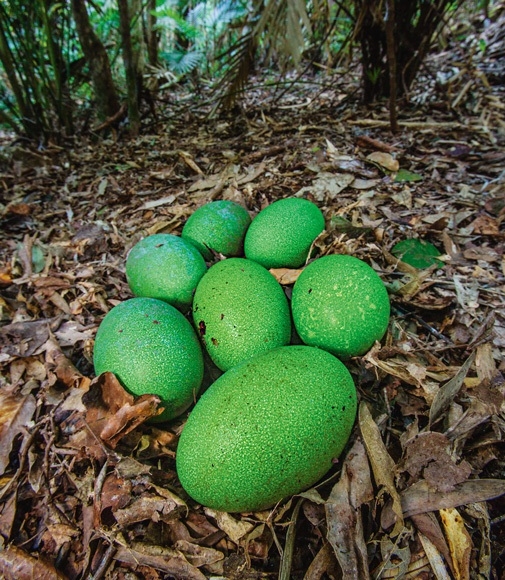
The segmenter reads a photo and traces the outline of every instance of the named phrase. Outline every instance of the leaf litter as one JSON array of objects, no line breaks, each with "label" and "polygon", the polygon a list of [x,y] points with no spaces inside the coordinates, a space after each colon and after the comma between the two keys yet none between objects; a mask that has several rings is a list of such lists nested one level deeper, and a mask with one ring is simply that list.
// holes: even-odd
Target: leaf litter
[{"label": "leaf litter", "polygon": [[[252,578],[502,578],[505,570],[505,403],[505,259],[503,247],[505,210],[503,84],[482,82],[482,69],[470,89],[471,71],[463,60],[458,78],[446,77],[445,94],[428,78],[401,112],[399,135],[388,132],[387,113],[380,105],[365,110],[346,96],[353,79],[322,88],[308,78],[277,102],[275,90],[253,89],[247,95],[241,112],[213,122],[202,106],[173,105],[162,126],[153,126],[133,142],[118,135],[64,150],[53,145],[31,157],[20,145],[9,145],[12,160],[1,167],[0,310],[0,569],[5,578]],[[362,402],[350,443],[323,482],[263,513],[225,514],[196,505],[181,489],[175,470],[176,446],[186,415],[167,425],[148,426],[144,421],[158,412],[156,396],[136,399],[124,391],[113,375],[93,376],[93,337],[103,316],[116,304],[131,297],[123,269],[128,250],[143,236],[160,231],[179,234],[190,213],[213,198],[240,202],[253,216],[276,199],[296,194],[315,201],[325,213],[327,228],[312,245],[314,256],[343,252],[366,260],[381,275],[391,295],[392,313],[388,335],[364,356],[348,361]],[[395,244],[410,239],[431,242],[440,252],[439,263],[421,270],[404,263],[390,253]],[[280,269],[273,272],[288,294],[301,270]],[[441,76],[447,67],[442,55],[434,58]],[[208,364],[206,386],[216,378],[218,372]],[[294,95],[305,107],[289,108]]]}]

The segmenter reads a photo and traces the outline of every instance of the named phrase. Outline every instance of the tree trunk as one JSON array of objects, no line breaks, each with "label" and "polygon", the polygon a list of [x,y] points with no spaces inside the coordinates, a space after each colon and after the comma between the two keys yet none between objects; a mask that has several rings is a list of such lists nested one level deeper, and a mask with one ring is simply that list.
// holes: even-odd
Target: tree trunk
[{"label": "tree trunk", "polygon": [[[431,44],[444,22],[445,15],[450,7],[454,7],[452,0],[436,0],[432,2],[421,0],[394,0],[393,11],[395,15],[394,28],[394,62],[390,63],[397,68],[394,72],[397,95],[405,95],[409,91],[429,50]],[[391,82],[389,67],[391,54],[388,59],[388,45],[386,30],[387,14],[386,3],[381,0],[355,0],[356,23],[354,37],[360,42],[362,51],[362,80],[365,102],[369,103],[376,99],[390,96]],[[462,4],[462,0],[457,0],[458,7]],[[391,38],[389,48],[391,52]]]},{"label": "tree trunk", "polygon": [[146,37],[148,61],[152,67],[158,67],[158,52],[159,36],[156,25],[157,21],[156,16],[154,12],[156,8],[156,0],[148,0],[147,3],[146,32]]},{"label": "tree trunk", "polygon": [[114,116],[118,111],[120,107],[119,100],[112,76],[108,56],[104,46],[92,27],[87,13],[85,0],[71,0],[72,10],[77,31],[83,52],[89,66],[94,93],[99,116],[103,119]]},{"label": "tree trunk", "polygon": [[131,37],[130,30],[130,19],[128,5],[128,0],[118,0],[118,4],[120,23],[120,27],[122,46],[122,53],[124,64],[127,87],[128,109],[128,114],[130,126],[130,133],[134,136],[138,135],[140,127],[139,102],[137,75],[133,58]]}]

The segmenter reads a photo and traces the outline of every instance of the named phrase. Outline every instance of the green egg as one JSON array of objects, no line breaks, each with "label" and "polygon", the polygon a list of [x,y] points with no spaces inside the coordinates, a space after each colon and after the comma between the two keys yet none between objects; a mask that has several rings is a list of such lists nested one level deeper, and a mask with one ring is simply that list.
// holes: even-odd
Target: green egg
[{"label": "green egg", "polygon": [[343,363],[327,352],[307,346],[284,346],[256,356],[224,373],[202,396],[192,411],[179,439],[176,459],[177,473],[183,488],[195,501],[213,509],[230,512],[245,512],[261,510],[271,507],[281,500],[312,486],[326,474],[343,450],[351,433],[356,414],[357,398],[353,380]]},{"label": "green egg", "polygon": [[348,255],[328,255],[314,261],[305,268],[294,285],[291,304],[294,324],[300,337],[305,344],[322,348],[343,359],[363,354],[378,340],[382,338],[388,327],[390,312],[390,304],[387,290],[377,273],[364,261]]},{"label": "green egg", "polygon": [[174,307],[160,300],[148,298],[134,298],[119,304],[110,310],[99,325],[95,340],[93,358],[96,375],[107,371],[115,374],[125,389],[135,396],[149,394],[158,395],[165,410],[155,421],[167,421],[183,413],[196,400],[203,378],[203,357],[201,347],[195,332],[189,321]]},{"label": "green egg", "polygon": [[182,231],[182,237],[195,245],[206,260],[211,260],[213,256],[212,251],[219,253],[227,257],[234,256],[239,256],[243,254],[243,244],[245,233],[251,221],[251,217],[245,208],[235,202],[224,200],[218,200],[204,205],[197,209],[188,219]]},{"label": "green egg", "polygon": [[195,294],[193,304],[193,320],[206,349],[214,363],[222,370],[226,370],[252,356],[288,343],[291,335],[291,321],[288,301],[281,286],[267,270],[255,262],[242,258],[228,258],[211,266],[198,285]]},{"label": "green egg", "polygon": [[138,297],[147,297],[163,300],[181,310],[186,311],[191,305],[195,289],[199,281],[207,269],[204,259],[195,247],[184,239],[170,234],[153,234],[142,239],[129,252],[126,263],[126,274],[128,283],[134,295]]},{"label": "green egg", "polygon": [[267,268],[297,268],[305,263],[311,246],[318,235],[324,230],[325,222],[322,212],[314,203],[302,198],[286,198],[273,203],[258,213],[247,231],[244,243],[244,250],[246,258],[253,260]]}]

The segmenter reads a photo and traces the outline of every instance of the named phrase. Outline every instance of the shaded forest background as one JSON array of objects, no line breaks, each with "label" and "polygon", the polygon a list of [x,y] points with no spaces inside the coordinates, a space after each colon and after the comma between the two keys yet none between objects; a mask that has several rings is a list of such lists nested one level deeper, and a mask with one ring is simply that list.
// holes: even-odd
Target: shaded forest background
[{"label": "shaded forest background", "polygon": [[[58,142],[79,134],[127,125],[130,135],[138,135],[142,122],[156,122],[158,105],[169,102],[183,85],[217,110],[229,109],[239,101],[252,74],[259,71],[265,83],[288,83],[287,71],[308,72],[321,83],[332,84],[359,66],[360,96],[364,104],[388,97],[392,128],[396,132],[397,98],[409,99],[411,88],[428,53],[437,44],[460,43],[468,60],[475,51],[485,55],[489,48],[484,36],[468,44],[469,21],[482,31],[501,12],[501,3],[442,0],[427,2],[420,0],[356,0],[352,2],[285,0],[278,2],[224,0],[207,2],[139,0],[73,0],[66,2],[39,0],[33,3],[7,0],[0,7],[0,122],[11,131],[42,143]],[[451,83],[451,73],[445,78],[433,71],[433,81],[443,86]],[[458,25],[452,19],[459,14]]]},{"label": "shaded forest background", "polygon": [[[199,2],[142,0],[4,0],[0,5],[0,575],[5,578],[230,579],[326,580],[343,578],[504,579],[505,575],[505,362],[505,152],[505,4],[501,2],[460,2],[405,0]],[[160,428],[145,425],[146,409],[110,375],[95,377],[91,359],[97,326],[113,306],[132,297],[123,268],[130,248],[144,236],[158,232],[179,235],[188,217],[208,200],[227,199],[242,204],[252,216],[277,199],[297,195],[314,201],[324,213],[327,227],[314,246],[315,255],[348,253],[369,262],[387,285],[392,307],[391,323],[383,343],[347,363],[358,390],[360,412],[348,446],[326,477],[313,488],[263,512],[240,514],[217,513],[193,502],[179,485],[174,458],[186,415]],[[406,240],[430,241],[441,254],[433,267],[416,268],[391,255],[394,244]],[[276,272],[288,297],[298,272]],[[216,378],[218,370],[207,364],[205,386]]]}]

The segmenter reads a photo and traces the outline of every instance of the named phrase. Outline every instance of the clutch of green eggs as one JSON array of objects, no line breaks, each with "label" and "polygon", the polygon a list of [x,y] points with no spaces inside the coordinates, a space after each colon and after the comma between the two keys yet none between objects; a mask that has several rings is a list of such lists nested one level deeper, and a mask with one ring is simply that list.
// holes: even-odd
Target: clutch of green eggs
[{"label": "clutch of green eggs", "polygon": [[[193,332],[183,350],[196,360],[194,365],[182,365],[182,383],[186,374],[192,378],[191,399],[178,406],[170,402],[170,408],[181,414],[196,400],[188,422],[183,430],[177,455],[177,466],[182,485],[193,499],[216,509],[235,511],[265,509],[286,496],[302,491],[322,477],[345,446],[355,418],[355,388],[347,369],[335,356],[343,359],[362,354],[386,333],[389,317],[389,301],[382,280],[366,262],[347,256],[327,256],[316,259],[304,269],[293,289],[291,307],[281,286],[265,268],[278,267],[301,267],[308,259],[312,243],[324,228],[324,216],[316,205],[304,199],[289,198],[272,203],[249,224],[249,214],[239,205],[243,220],[234,237],[234,250],[227,249],[208,240],[201,243],[188,235],[191,216],[187,222],[180,241],[201,251],[205,259],[212,259],[212,251],[229,256],[245,248],[246,258],[227,258],[201,270],[191,293],[193,328],[185,317],[176,311]],[[136,320],[134,330],[135,340],[129,343],[120,341],[111,351],[126,364],[109,363],[103,355],[107,341],[117,342],[118,326],[107,333],[100,326],[95,347],[95,367],[97,373],[110,369],[133,394],[158,394],[168,406],[169,392],[177,387],[162,380],[163,356],[156,360],[141,359],[144,332],[153,332]],[[323,458],[318,455],[317,466],[311,459],[311,453],[300,456],[286,445],[283,429],[276,427],[276,414],[297,412],[298,434],[307,429],[307,449],[326,447],[318,439],[326,429],[311,423],[315,410],[300,404],[299,393],[307,400],[314,396],[338,430]],[[256,479],[240,489],[243,473],[256,473],[258,466],[247,461],[262,450],[254,447],[255,435],[249,428],[263,430],[268,441],[262,444],[279,450],[271,468],[287,477],[276,482],[265,476],[272,485],[272,494],[266,488],[270,486]],[[224,431],[228,440],[238,442],[232,453],[246,457],[240,467],[236,461],[224,462],[221,470],[213,471],[213,489],[222,489],[216,496],[204,493],[209,458],[222,457],[224,441],[218,441]],[[203,374],[202,345],[224,374],[196,401]],[[205,456],[195,432],[208,436],[205,417],[212,417],[214,446]],[[350,396],[353,401],[340,416],[329,411],[324,400]],[[127,382],[125,369],[134,358],[134,365],[144,371],[134,378],[143,384],[141,390]],[[259,427],[252,413],[248,417],[248,409],[274,409],[267,421]],[[233,383],[233,393],[226,411],[218,408],[220,398],[228,383]],[[309,346],[289,346],[291,329],[291,316],[301,339]],[[212,202],[194,212],[216,216],[219,202]],[[303,475],[287,469],[288,459],[296,456],[295,462]],[[331,369],[328,381],[321,378],[319,367]],[[181,344],[173,342],[168,350],[181,350]],[[236,369],[242,369],[244,378],[239,381]],[[319,396],[323,383],[328,392]],[[270,246],[273,257],[264,256]],[[166,322],[162,334],[172,323]],[[184,327],[178,320],[177,328]]]}]

